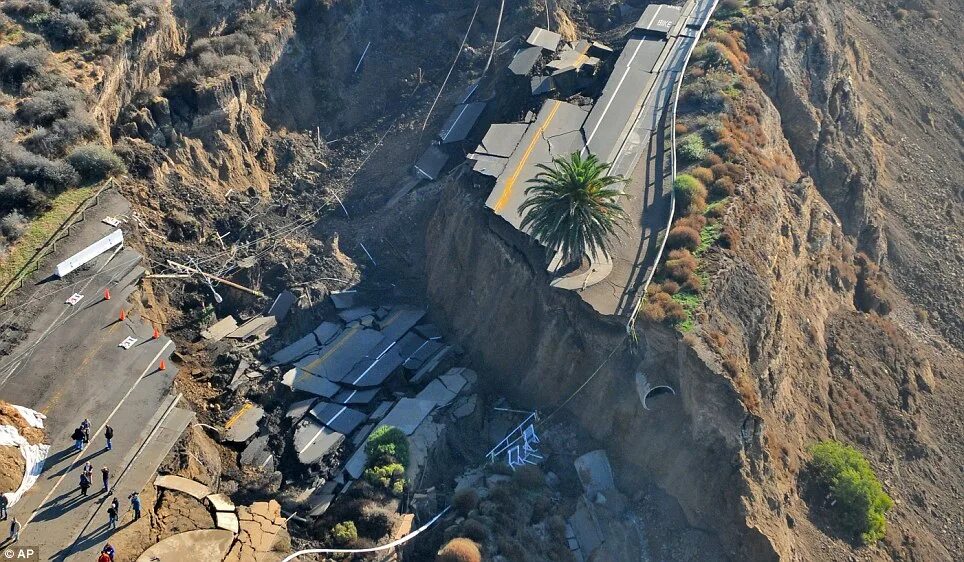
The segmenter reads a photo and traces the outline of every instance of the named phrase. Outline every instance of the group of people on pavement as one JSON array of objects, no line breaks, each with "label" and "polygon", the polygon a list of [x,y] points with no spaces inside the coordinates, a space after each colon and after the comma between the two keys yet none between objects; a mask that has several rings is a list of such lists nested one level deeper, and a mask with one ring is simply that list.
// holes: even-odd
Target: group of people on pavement
[{"label": "group of people on pavement", "polygon": [[[81,424],[74,431],[70,436],[74,441],[74,449],[79,452],[83,450],[84,446],[90,442],[90,434],[91,422],[86,417]],[[109,425],[105,425],[104,430],[104,435],[106,442],[104,450],[112,450],[113,428]]]}]

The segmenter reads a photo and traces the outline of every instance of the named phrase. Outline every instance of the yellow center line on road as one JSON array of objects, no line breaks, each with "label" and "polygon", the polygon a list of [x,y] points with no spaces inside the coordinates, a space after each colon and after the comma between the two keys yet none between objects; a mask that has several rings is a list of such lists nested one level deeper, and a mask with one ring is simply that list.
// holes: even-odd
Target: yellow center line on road
[{"label": "yellow center line on road", "polygon": [[225,429],[230,429],[242,416],[246,412],[254,407],[250,402],[246,402],[224,425]]},{"label": "yellow center line on road", "polygon": [[561,106],[562,102],[556,100],[554,106],[550,111],[542,125],[537,129],[531,140],[520,161],[517,165],[513,173],[506,182],[502,192],[494,207],[495,212],[500,212],[507,203],[513,189],[515,183],[538,141],[542,138],[542,134],[554,118],[558,110]]},{"label": "yellow center line on road", "polygon": [[292,384],[301,379],[301,375],[307,372],[309,376],[316,376],[307,369],[310,367],[321,363],[328,359],[332,354],[349,340],[352,335],[360,329],[360,326],[354,326],[345,332],[338,342],[332,345],[332,347],[317,359],[308,364],[304,369],[299,369],[297,372]]}]

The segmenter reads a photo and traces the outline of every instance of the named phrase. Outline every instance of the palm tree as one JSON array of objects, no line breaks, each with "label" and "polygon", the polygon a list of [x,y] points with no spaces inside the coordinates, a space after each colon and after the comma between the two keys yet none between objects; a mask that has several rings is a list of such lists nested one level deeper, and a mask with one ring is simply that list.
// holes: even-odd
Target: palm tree
[{"label": "palm tree", "polygon": [[524,215],[521,228],[528,231],[552,252],[561,252],[565,265],[581,259],[584,254],[602,254],[609,258],[612,245],[610,237],[617,230],[625,231],[621,223],[627,217],[618,200],[625,195],[614,186],[627,180],[621,177],[605,175],[611,164],[600,163],[594,154],[584,159],[577,151],[566,157],[554,157],[552,167],[539,163],[541,171],[530,182],[531,186],[526,189],[526,200],[519,206],[519,214]]}]

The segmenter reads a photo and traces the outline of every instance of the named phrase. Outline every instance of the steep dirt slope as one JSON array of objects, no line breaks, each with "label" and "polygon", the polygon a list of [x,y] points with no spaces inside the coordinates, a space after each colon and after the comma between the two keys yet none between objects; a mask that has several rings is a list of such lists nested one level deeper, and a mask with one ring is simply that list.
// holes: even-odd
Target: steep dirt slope
[{"label": "steep dirt slope", "polygon": [[865,0],[793,2],[785,9],[756,23],[748,37],[755,64],[764,72],[766,89],[783,116],[783,129],[801,165],[841,219],[847,233],[857,238],[859,247],[881,263],[908,296],[922,321],[929,317],[933,326],[958,349],[964,347],[963,291],[964,199],[960,178],[964,176],[964,95],[961,88],[964,66],[959,50],[964,13],[957,2],[942,0],[909,0],[895,3]]}]

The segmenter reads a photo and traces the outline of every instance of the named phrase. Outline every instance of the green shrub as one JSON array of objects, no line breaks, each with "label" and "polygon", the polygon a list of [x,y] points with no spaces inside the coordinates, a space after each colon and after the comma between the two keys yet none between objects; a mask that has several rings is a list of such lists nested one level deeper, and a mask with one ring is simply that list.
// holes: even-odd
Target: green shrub
[{"label": "green shrub", "polygon": [[696,133],[691,133],[681,138],[677,144],[678,155],[687,162],[698,162],[705,156],[708,150],[702,137]]},{"label": "green shrub", "polygon": [[80,146],[72,151],[67,158],[68,163],[79,173],[85,182],[94,182],[123,173],[125,169],[123,162],[118,156],[105,147],[99,145],[90,144]]},{"label": "green shrub", "polygon": [[477,544],[471,540],[466,538],[455,538],[448,542],[438,553],[436,558],[436,562],[482,562],[482,556]]},{"label": "green shrub", "polygon": [[358,534],[356,526],[353,521],[346,521],[337,524],[332,528],[331,532],[333,539],[338,545],[345,546],[352,544],[358,539]]},{"label": "green shrub", "polygon": [[409,465],[409,443],[403,431],[391,426],[383,425],[378,427],[371,433],[366,442],[365,449],[369,457],[369,465],[392,463],[396,461],[402,465],[403,469]]},{"label": "green shrub", "polygon": [[401,495],[404,491],[405,481],[404,477],[405,469],[401,464],[397,463],[388,464],[370,467],[364,471],[363,478],[372,485],[378,487],[385,489],[396,495]]},{"label": "green shrub", "polygon": [[885,513],[893,507],[893,501],[885,492],[868,462],[858,450],[833,440],[826,440],[811,447],[812,460],[809,467],[816,483],[830,494],[835,501],[832,510],[838,523],[847,530],[859,536],[864,543],[871,544],[884,537],[886,526]]},{"label": "green shrub", "polygon": [[707,191],[704,185],[694,177],[687,174],[679,174],[673,183],[673,187],[677,200],[677,204],[681,214],[692,212],[701,212],[705,204],[705,200],[707,196]]}]

